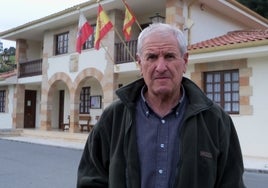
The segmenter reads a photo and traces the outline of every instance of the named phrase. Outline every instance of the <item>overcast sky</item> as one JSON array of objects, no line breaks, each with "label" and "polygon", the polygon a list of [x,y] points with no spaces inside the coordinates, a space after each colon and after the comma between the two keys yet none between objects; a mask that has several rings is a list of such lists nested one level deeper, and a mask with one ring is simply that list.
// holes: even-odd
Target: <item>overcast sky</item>
[{"label": "overcast sky", "polygon": [[[0,32],[22,25],[29,22],[49,15],[63,10],[65,9],[73,6],[87,1],[88,0],[3,0],[5,1],[1,1],[1,8],[0,13],[1,11],[0,26]],[[4,43],[3,44],[4,48],[8,48],[12,46],[15,47],[15,43],[13,42],[8,41],[0,39],[0,41]]]}]

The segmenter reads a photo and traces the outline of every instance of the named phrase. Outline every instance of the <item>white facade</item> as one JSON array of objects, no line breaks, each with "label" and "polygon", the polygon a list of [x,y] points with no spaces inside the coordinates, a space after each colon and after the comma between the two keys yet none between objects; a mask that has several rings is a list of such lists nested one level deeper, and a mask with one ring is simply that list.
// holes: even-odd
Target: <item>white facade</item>
[{"label": "white facade", "polygon": [[[43,21],[37,21],[25,26],[20,30],[14,30],[2,35],[7,39],[12,39],[17,41],[18,62],[25,62],[37,59],[42,59],[42,75],[18,78],[8,78],[0,81],[0,89],[7,90],[7,111],[0,114],[0,129],[13,128],[24,128],[23,122],[24,110],[24,90],[36,90],[35,129],[59,129],[60,118],[59,113],[63,108],[63,122],[67,124],[70,115],[71,131],[77,132],[80,100],[79,95],[82,87],[90,86],[92,95],[100,95],[102,99],[102,107],[98,109],[90,109],[90,116],[95,117],[101,115],[103,109],[116,98],[114,91],[120,85],[124,85],[140,77],[138,64],[134,61],[117,64],[115,60],[115,43],[121,42],[114,29],[103,40],[103,48],[97,51],[93,48],[84,50],[79,54],[75,52],[75,46],[78,16],[77,8],[75,7],[53,16],[49,16]],[[241,73],[247,75],[249,79],[249,86],[241,87],[241,92],[249,97],[249,103],[246,107],[241,105],[243,113],[236,115],[232,115],[241,144],[243,155],[249,156],[268,157],[268,150],[265,145],[268,141],[266,134],[268,130],[266,119],[268,103],[266,99],[268,95],[268,86],[264,83],[268,77],[267,71],[268,67],[267,61],[268,57],[268,44],[267,39],[263,43],[245,47],[234,48],[230,46],[216,50],[204,51],[190,54],[188,67],[185,76],[191,79],[196,79],[199,65],[216,65],[220,66],[232,64],[235,60],[246,65],[240,69]],[[175,25],[183,29],[190,45],[195,43],[224,35],[230,31],[254,29],[259,28],[268,29],[268,21],[263,21],[249,12],[244,11],[227,2],[223,2],[219,0],[211,1],[198,0],[189,2],[183,1],[172,3],[173,1],[150,0],[146,1],[138,0],[131,2],[130,7],[133,7],[138,19],[141,24],[146,24],[150,22],[149,17],[158,12],[166,17],[166,22]],[[104,7],[114,25],[118,30],[122,29],[124,8],[117,0],[102,1]],[[69,34],[68,54],[55,55],[55,36],[67,30]],[[96,4],[89,2],[84,6],[80,7],[92,25],[96,19]],[[140,31],[135,24],[132,39],[136,40]],[[59,105],[60,91],[64,91],[64,106]],[[194,23],[190,26],[185,24],[186,20],[190,20]],[[92,123],[97,122],[94,117]],[[153,5],[148,7],[148,3]]]},{"label": "white facade", "polygon": [[220,36],[226,34],[227,32],[244,29],[245,25],[242,23],[235,20],[231,17],[227,17],[223,15],[221,11],[216,11],[208,7],[204,8],[204,10],[200,9],[200,4],[196,4],[192,6],[191,15],[191,20],[193,20],[193,25],[190,32],[191,32],[191,36],[190,43],[192,44],[212,38]]},{"label": "white facade", "polygon": [[268,90],[268,84],[265,82],[268,80],[267,67],[267,62],[268,56],[265,57],[248,59],[249,65],[252,69],[252,76],[250,80],[250,84],[252,85],[253,94],[250,98],[250,103],[253,104],[253,114],[249,116],[234,116],[232,117],[235,123],[241,144],[242,151],[244,155],[253,156],[266,157],[268,156],[267,137],[268,130],[267,115],[268,109],[267,111],[268,100],[267,102]]}]

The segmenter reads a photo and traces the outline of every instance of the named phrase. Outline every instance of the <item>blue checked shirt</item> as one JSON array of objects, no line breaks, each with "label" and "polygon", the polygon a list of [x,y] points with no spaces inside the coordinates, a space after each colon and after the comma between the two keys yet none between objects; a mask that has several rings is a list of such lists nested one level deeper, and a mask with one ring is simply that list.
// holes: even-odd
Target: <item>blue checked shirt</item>
[{"label": "blue checked shirt", "polygon": [[172,187],[175,179],[176,170],[179,159],[179,132],[184,112],[186,108],[187,101],[184,90],[181,86],[182,96],[178,104],[170,113],[163,117],[160,117],[150,108],[143,95],[146,88],[147,87],[143,87],[140,99],[139,99],[136,107],[137,137],[138,150],[141,168],[141,188],[167,188]]}]

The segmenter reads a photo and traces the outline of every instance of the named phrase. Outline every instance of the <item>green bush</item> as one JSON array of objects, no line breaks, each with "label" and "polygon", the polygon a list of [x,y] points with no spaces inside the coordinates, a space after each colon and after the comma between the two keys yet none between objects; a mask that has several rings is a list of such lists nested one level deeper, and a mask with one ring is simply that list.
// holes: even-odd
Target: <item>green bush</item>
[{"label": "green bush", "polygon": [[0,64],[0,73],[8,72],[9,71],[14,70],[14,67],[9,65],[4,64]]}]

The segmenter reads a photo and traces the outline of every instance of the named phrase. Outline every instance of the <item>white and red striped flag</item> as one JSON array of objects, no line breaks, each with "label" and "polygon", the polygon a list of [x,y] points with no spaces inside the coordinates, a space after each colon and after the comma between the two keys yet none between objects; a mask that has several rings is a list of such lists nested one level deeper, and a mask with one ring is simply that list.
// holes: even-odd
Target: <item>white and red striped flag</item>
[{"label": "white and red striped flag", "polygon": [[84,15],[81,13],[80,13],[78,29],[76,45],[76,50],[78,53],[82,53],[81,52],[83,45],[89,37],[89,36],[93,34],[94,30],[86,19]]}]

